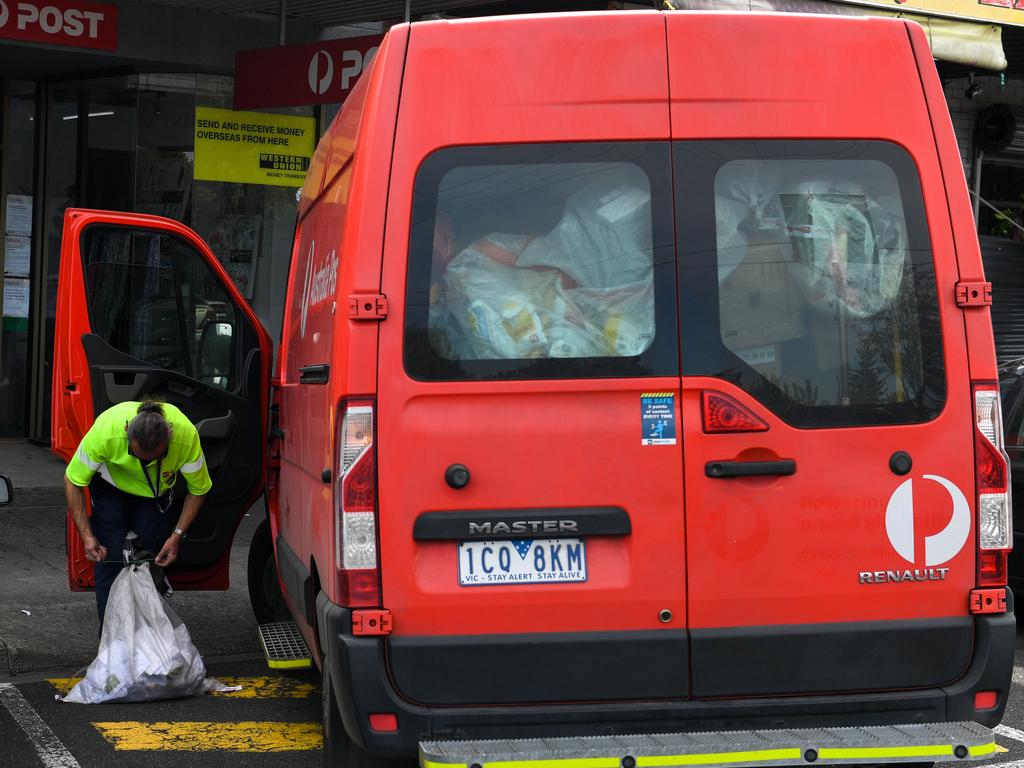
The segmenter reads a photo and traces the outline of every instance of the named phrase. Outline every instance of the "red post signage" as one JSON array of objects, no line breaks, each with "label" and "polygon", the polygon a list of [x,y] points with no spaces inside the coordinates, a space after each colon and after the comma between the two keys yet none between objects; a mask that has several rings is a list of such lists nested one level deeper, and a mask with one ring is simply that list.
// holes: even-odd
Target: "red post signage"
[{"label": "red post signage", "polygon": [[273,107],[296,106],[342,102],[354,86],[363,70],[368,66],[376,52],[382,36],[338,39],[309,44],[240,51],[236,54],[234,104],[236,110]]},{"label": "red post signage", "polygon": [[117,21],[118,10],[116,5],[70,0],[0,0],[0,38],[64,46],[81,47],[115,51],[118,46]]}]

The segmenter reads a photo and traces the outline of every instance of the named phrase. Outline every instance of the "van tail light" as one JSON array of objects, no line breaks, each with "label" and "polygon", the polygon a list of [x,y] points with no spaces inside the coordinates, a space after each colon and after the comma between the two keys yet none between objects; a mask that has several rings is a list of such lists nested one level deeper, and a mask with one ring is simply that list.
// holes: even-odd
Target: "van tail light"
[{"label": "van tail light", "polygon": [[769,427],[767,423],[752,411],[731,397],[720,392],[705,389],[702,393],[702,403],[703,425],[705,433],[723,433],[768,431]]},{"label": "van tail light", "polygon": [[1012,546],[1012,527],[1009,464],[1004,448],[1001,408],[997,383],[975,383],[973,387],[976,424],[975,441],[978,523],[978,554],[977,583],[979,587],[999,587],[1007,584],[1007,555]]},{"label": "van tail light", "polygon": [[335,528],[335,550],[340,604],[349,607],[369,607],[379,605],[380,600],[377,541],[376,449],[374,439],[374,404],[371,400],[345,401],[339,409],[339,428],[337,432],[337,465],[334,486]]}]

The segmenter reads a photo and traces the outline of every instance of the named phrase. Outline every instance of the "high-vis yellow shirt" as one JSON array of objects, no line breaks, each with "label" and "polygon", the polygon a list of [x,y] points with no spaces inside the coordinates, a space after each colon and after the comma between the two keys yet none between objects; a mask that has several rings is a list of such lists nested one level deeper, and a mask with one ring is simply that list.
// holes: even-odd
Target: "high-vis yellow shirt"
[{"label": "high-vis yellow shirt", "polygon": [[143,462],[130,454],[126,426],[137,415],[140,402],[129,401],[115,405],[100,414],[84,437],[66,471],[66,476],[73,485],[83,487],[88,485],[96,474],[125,493],[147,497],[153,497],[159,468],[159,496],[173,487],[179,470],[185,479],[189,492],[194,495],[206,495],[212,485],[196,428],[180,410],[171,404],[162,404],[163,415],[171,426],[171,437],[166,456],[161,459],[144,463],[148,478],[143,475]]}]

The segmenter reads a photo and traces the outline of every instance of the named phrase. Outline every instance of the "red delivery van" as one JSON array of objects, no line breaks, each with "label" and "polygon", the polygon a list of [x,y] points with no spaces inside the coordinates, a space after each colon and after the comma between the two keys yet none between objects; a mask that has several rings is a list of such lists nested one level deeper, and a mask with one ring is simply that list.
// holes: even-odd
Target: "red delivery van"
[{"label": "red delivery van", "polygon": [[[179,588],[225,589],[230,541],[243,512],[265,490],[268,512],[249,571],[262,615],[266,567],[275,567],[284,601],[323,676],[325,754],[330,765],[373,765],[418,757],[425,768],[500,768],[911,762],[987,758],[1010,688],[1015,636],[1012,593],[1005,587],[1011,511],[989,303],[961,162],[939,80],[922,29],[902,20],[749,14],[610,12],[427,22],[395,26],[316,151],[300,201],[281,333],[277,349],[202,240],[185,226],[159,217],[70,209],[63,238],[54,374],[53,450],[68,459],[95,413],[118,401],[156,395],[176,404],[199,426],[215,485],[172,577]],[[69,525],[71,588],[89,588],[91,570]]]}]

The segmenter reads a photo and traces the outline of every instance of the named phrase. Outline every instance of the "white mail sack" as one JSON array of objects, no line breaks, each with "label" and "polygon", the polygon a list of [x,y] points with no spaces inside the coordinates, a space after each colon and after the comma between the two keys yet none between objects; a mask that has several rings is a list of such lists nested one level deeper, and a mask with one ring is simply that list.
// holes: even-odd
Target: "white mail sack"
[{"label": "white mail sack", "polygon": [[137,702],[193,696],[214,690],[235,690],[206,675],[205,665],[184,624],[156,589],[148,563],[123,568],[111,587],[98,653],[80,682],[61,700],[75,703]]}]

